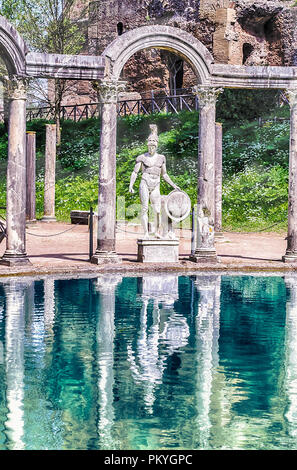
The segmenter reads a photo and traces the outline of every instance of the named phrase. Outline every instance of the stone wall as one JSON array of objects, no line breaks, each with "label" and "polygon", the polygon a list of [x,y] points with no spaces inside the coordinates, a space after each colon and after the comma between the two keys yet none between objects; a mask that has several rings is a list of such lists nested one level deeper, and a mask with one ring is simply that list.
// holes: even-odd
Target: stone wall
[{"label": "stone wall", "polygon": [[[213,55],[216,62],[237,65],[297,65],[297,9],[289,6],[291,2],[270,0],[238,0],[234,1],[226,0],[103,0],[96,1],[78,0],[73,11],[74,18],[88,2],[86,16],[87,30],[86,47],[82,53],[100,55],[109,44],[120,35],[127,31],[141,26],[153,24],[165,24],[186,30],[203,43]],[[181,68],[179,58],[164,51],[153,50],[137,52],[125,65],[122,76],[128,83],[128,91],[136,91],[143,94],[149,93],[153,89],[168,89],[172,83],[174,69],[179,69],[176,75],[175,86],[186,88],[195,84],[195,77],[190,67],[184,61]],[[67,97],[68,103],[93,101],[96,97],[89,83],[87,82],[73,88],[73,94]]]}]

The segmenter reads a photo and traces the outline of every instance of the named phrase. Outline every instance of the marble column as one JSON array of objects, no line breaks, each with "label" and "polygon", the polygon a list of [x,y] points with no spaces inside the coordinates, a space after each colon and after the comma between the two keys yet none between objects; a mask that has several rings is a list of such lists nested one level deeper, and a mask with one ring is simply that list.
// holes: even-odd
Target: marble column
[{"label": "marble column", "polygon": [[222,227],[222,124],[216,122],[215,129],[215,223],[214,227],[215,233],[215,238],[223,238]]},{"label": "marble column", "polygon": [[198,193],[197,216],[197,239],[195,253],[190,257],[191,261],[198,262],[218,262],[214,241],[215,205],[215,157],[216,125],[215,121],[216,113],[216,100],[223,89],[207,86],[196,86],[193,92],[198,96],[200,113],[199,122],[199,140],[198,163]]},{"label": "marble column", "polygon": [[46,124],[46,138],[45,161],[45,166],[44,189],[44,215],[41,220],[43,222],[52,222],[56,221],[55,212],[55,185],[56,153],[56,124]]},{"label": "marble column", "polygon": [[97,87],[100,102],[102,106],[101,113],[100,157],[99,168],[98,216],[97,241],[97,248],[95,253],[91,259],[91,263],[95,264],[110,263],[116,263],[121,261],[115,250],[116,232],[116,142],[117,120],[117,101],[118,93],[124,90],[125,83],[114,80],[102,80]]},{"label": "marble column", "polygon": [[26,206],[26,215],[27,223],[32,223],[36,222],[36,209],[35,211],[36,203],[36,186],[35,188],[36,180],[36,132],[30,132],[27,132],[26,139],[26,150],[27,172],[27,179]]},{"label": "marble column", "polygon": [[287,95],[289,100],[291,113],[290,118],[291,125],[290,128],[290,140],[289,163],[289,183],[288,206],[288,223],[287,246],[286,254],[282,257],[284,262],[297,262],[297,89],[287,91]]},{"label": "marble column", "polygon": [[9,266],[30,264],[26,251],[25,235],[26,223],[26,110],[27,88],[27,79],[23,79],[13,76],[7,83],[7,90],[9,101],[8,157],[7,176],[6,226],[7,231],[6,250],[0,261],[0,263]]}]

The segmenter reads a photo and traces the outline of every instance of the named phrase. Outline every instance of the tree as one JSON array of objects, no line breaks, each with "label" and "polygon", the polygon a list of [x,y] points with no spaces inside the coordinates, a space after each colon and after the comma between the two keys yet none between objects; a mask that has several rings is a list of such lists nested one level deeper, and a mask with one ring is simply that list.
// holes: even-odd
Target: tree
[{"label": "tree", "polygon": [[[77,0],[2,0],[0,3],[0,10],[1,14],[14,24],[17,29],[32,50],[40,52],[59,54],[78,54],[83,48],[85,41],[84,25],[87,23],[86,16],[89,1],[85,0],[80,0],[79,5]],[[52,106],[57,127],[57,144],[60,145],[61,136],[60,131],[60,120],[62,100],[69,87],[69,83],[64,79],[56,78],[53,82],[54,86],[53,99],[49,97],[47,87],[40,85],[40,80],[32,81],[31,88],[31,93],[48,102]]]}]

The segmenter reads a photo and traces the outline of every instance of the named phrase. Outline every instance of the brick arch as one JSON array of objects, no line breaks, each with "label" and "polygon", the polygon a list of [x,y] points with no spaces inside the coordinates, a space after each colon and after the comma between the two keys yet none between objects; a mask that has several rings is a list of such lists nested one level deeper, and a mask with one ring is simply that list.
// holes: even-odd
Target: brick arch
[{"label": "brick arch", "polygon": [[4,62],[7,68],[9,75],[13,75],[24,76],[26,72],[26,60],[27,48],[25,43],[19,34],[16,30],[5,18],[0,16],[0,55]]},{"label": "brick arch", "polygon": [[211,67],[214,62],[213,57],[204,45],[189,33],[178,28],[168,26],[155,25],[151,26],[146,26],[135,29],[125,33],[113,41],[105,50],[102,55],[105,59],[105,78],[118,79],[125,64],[132,55],[139,51],[144,49],[155,48],[168,50],[173,52],[183,58],[191,65],[198,80],[201,84],[209,84],[211,80]]}]

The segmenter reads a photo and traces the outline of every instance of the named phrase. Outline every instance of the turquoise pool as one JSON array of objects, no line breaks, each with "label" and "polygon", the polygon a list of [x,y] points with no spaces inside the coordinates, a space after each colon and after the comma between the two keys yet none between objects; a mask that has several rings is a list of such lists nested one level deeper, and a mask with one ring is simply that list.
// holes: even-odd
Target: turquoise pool
[{"label": "turquoise pool", "polygon": [[24,279],[0,280],[0,450],[13,449],[114,449],[132,450],[151,449],[297,449],[297,276],[225,276],[215,275],[181,276],[164,275],[138,277],[103,276],[89,279]]}]

